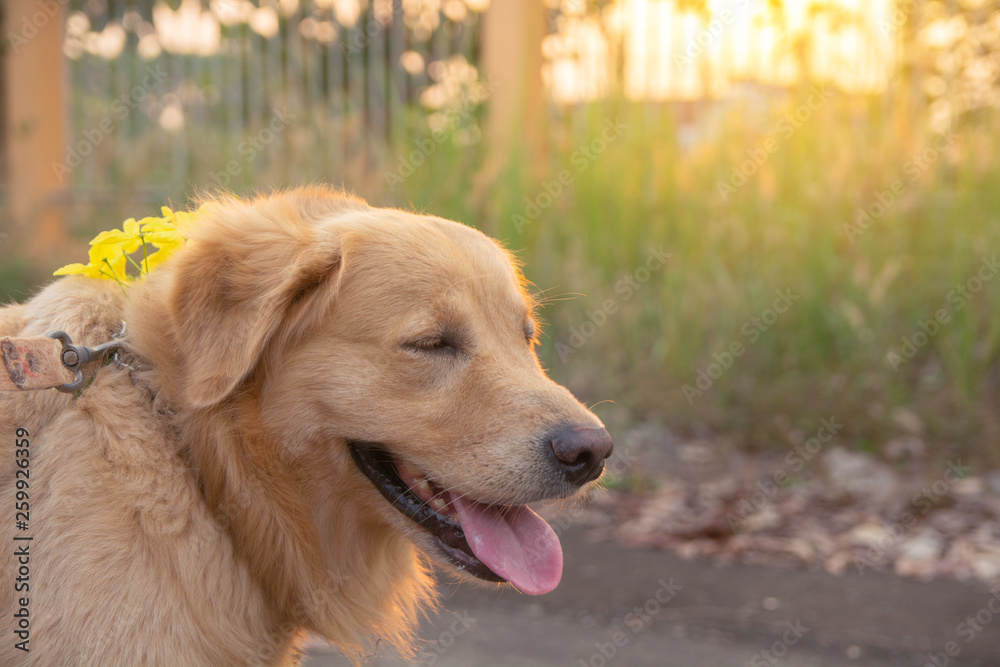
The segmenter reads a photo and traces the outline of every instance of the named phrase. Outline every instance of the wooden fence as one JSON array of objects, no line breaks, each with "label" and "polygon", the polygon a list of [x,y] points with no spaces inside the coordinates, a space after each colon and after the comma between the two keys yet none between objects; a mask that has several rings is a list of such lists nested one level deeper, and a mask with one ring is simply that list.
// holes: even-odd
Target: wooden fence
[{"label": "wooden fence", "polygon": [[34,224],[36,246],[48,246],[62,235],[67,204],[133,197],[148,200],[182,197],[194,187],[242,188],[252,185],[351,180],[347,175],[386,169],[400,145],[447,126],[455,142],[486,147],[491,159],[501,160],[510,145],[543,154],[553,102],[564,110],[617,93],[633,101],[702,100],[729,95],[746,80],[770,87],[789,85],[798,69],[864,93],[882,87],[895,66],[897,46],[890,24],[894,0],[874,0],[853,14],[826,9],[812,18],[776,13],[768,0],[732,1],[737,10],[699,13],[696,2],[673,0],[620,0],[613,2],[490,0],[2,0],[1,143],[4,223]]},{"label": "wooden fence", "polygon": [[[181,0],[172,4],[151,0],[5,0],[3,5],[4,63],[2,154],[8,204],[3,225],[31,224],[36,247],[48,247],[63,235],[66,206],[77,202],[128,197],[152,200],[182,197],[194,187],[276,185],[324,180],[338,182],[353,171],[385,168],[394,159],[393,148],[429,132],[447,129],[454,141],[477,145],[483,141],[483,100],[492,93],[493,133],[499,142],[510,136],[510,127],[536,124],[525,111],[529,98],[542,99],[540,75],[525,78],[524,71],[538,55],[545,10],[536,0],[511,0],[493,5],[485,19],[483,0],[447,0],[443,3],[402,0],[264,0]],[[524,38],[524,29],[534,24],[534,48]]]}]

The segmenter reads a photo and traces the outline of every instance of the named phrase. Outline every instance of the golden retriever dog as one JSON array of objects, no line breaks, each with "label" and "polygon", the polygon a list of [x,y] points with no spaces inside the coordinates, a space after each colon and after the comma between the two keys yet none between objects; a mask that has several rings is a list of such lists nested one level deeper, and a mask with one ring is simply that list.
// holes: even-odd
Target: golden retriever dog
[{"label": "golden retriever dog", "polygon": [[[2,569],[0,665],[266,665],[295,663],[301,638],[315,632],[357,659],[380,640],[412,656],[416,621],[434,599],[433,564],[470,580],[507,583],[530,595],[554,589],[562,573],[562,549],[554,532],[525,503],[573,496],[599,478],[613,445],[601,422],[565,389],[547,378],[536,357],[532,299],[508,253],[482,233],[452,221],[371,206],[329,189],[309,188],[248,200],[221,198],[202,209],[183,249],[124,293],[115,282],[76,276],[59,279],[29,301],[0,309],[0,336],[31,337],[61,328],[79,344],[97,346],[124,330],[118,356],[88,366],[88,385],[74,396],[52,390],[0,393],[0,427],[5,453],[0,464]],[[15,446],[30,451],[29,532],[15,527],[16,480]]]}]

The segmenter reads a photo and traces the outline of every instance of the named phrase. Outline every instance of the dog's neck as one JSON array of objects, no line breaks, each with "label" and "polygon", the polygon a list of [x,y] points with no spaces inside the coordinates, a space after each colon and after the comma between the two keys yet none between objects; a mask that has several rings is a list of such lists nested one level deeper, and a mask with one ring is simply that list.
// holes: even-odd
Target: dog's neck
[{"label": "dog's neck", "polygon": [[345,481],[298,478],[289,471],[303,467],[283,458],[279,434],[268,434],[259,422],[256,398],[248,394],[227,404],[189,416],[179,411],[171,417],[180,430],[179,450],[189,457],[192,469],[198,475],[204,501],[231,542],[236,555],[246,566],[277,616],[275,638],[280,643],[303,630],[319,634],[349,654],[360,656],[377,640],[388,642],[405,653],[424,607],[435,599],[432,579],[413,546],[404,536],[378,518],[378,514],[338,495],[323,493],[322,484],[335,489]]}]

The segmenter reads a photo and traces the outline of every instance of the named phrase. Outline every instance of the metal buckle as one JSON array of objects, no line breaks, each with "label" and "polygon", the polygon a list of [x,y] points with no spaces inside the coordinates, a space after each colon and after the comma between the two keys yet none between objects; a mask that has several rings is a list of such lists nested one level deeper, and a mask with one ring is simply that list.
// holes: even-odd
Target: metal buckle
[{"label": "metal buckle", "polygon": [[83,388],[85,383],[82,371],[83,366],[98,358],[104,352],[120,347],[120,340],[113,340],[91,348],[80,345],[74,345],[70,336],[64,331],[59,330],[46,333],[45,336],[61,341],[62,347],[60,357],[62,365],[75,374],[74,382],[55,387],[59,391],[67,393],[74,393]]}]

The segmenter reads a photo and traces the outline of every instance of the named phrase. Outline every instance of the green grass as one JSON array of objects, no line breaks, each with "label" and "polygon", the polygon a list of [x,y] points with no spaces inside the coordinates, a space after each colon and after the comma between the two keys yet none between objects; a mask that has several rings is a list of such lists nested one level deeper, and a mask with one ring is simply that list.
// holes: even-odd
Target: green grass
[{"label": "green grass", "polygon": [[[1000,245],[1000,167],[990,126],[960,127],[953,145],[917,165],[913,160],[935,144],[917,112],[888,113],[884,102],[834,99],[790,136],[779,135],[768,160],[724,201],[717,188],[734,167],[775,132],[779,118],[800,103],[793,101],[750,126],[739,107],[717,122],[698,145],[682,150],[670,109],[625,105],[603,115],[598,107],[553,147],[551,162],[537,170],[519,163],[485,189],[472,173],[434,165],[408,182],[407,196],[415,206],[472,223],[499,237],[524,260],[526,275],[553,300],[541,312],[549,326],[540,354],[551,373],[589,403],[612,399],[634,419],[656,419],[682,431],[724,433],[753,448],[781,446],[815,430],[820,418],[833,416],[844,424],[841,439],[874,452],[903,431],[901,415],[916,414],[929,450],[939,456],[963,454],[991,463],[1000,462],[996,413],[1000,327],[1000,279],[988,280],[958,311],[947,297],[954,286],[969,280]],[[598,135],[607,118],[617,115],[627,122],[628,130],[582,170],[573,165],[573,151]],[[890,354],[942,308],[951,316],[909,359],[894,369]],[[574,182],[519,231],[515,221],[563,168],[571,171]],[[853,242],[844,227],[898,179],[896,200]],[[629,297],[621,281],[645,264],[649,247],[661,247],[673,256]],[[736,342],[744,351],[699,395],[685,395],[684,385],[690,385]],[[764,331],[752,323],[770,307],[779,289],[789,289],[799,298]],[[572,354],[565,354],[573,330],[594,319],[603,321]],[[617,309],[604,317],[589,315],[610,299]]]},{"label": "green grass", "polygon": [[[342,165],[336,174],[306,176],[346,184],[377,205],[401,205],[470,223],[499,238],[524,261],[526,273],[548,301],[540,313],[547,327],[540,354],[551,374],[589,404],[608,401],[596,410],[617,425],[632,420],[657,420],[682,433],[722,433],[747,447],[781,448],[816,431],[821,418],[832,416],[845,425],[838,438],[863,450],[878,451],[917,417],[932,456],[964,455],[993,465],[999,462],[997,403],[1000,279],[990,280],[956,313],[948,292],[971,278],[1000,245],[1000,160],[995,153],[996,117],[958,128],[955,143],[911,179],[906,164],[934,144],[921,112],[879,99],[832,99],[789,137],[777,133],[779,118],[803,101],[792,99],[752,120],[740,105],[713,120],[703,118],[702,138],[691,147],[680,146],[674,111],[669,106],[612,104],[575,110],[570,121],[553,133],[548,161],[515,159],[504,172],[486,171],[483,151],[444,143],[393,193],[385,188],[384,170],[398,164],[391,150],[380,166]],[[776,151],[724,201],[717,184],[769,137],[776,136]],[[896,371],[887,356],[941,308],[951,318]],[[844,228],[898,178],[903,192],[853,244]],[[607,120],[618,116],[628,128],[592,160],[575,160],[573,153],[599,135]],[[738,342],[744,351],[699,396],[686,396],[684,389]],[[520,230],[515,221],[565,168],[573,181]],[[140,211],[89,211],[75,233],[81,240]],[[652,246],[672,256],[629,296],[621,281],[644,266]],[[798,299],[751,342],[754,318],[766,317],[777,290],[790,290]],[[257,186],[288,183],[280,165],[260,164],[248,170]],[[190,182],[203,184],[212,164],[197,166]],[[583,326],[587,337],[576,350],[572,334]],[[592,315],[610,299],[615,312]],[[285,153],[284,164],[296,164],[295,150]],[[596,317],[602,326],[584,326]]]},{"label": "green grass", "polygon": [[32,288],[36,283],[31,274],[27,260],[19,257],[12,257],[0,262],[0,304],[24,300],[30,296]]}]

